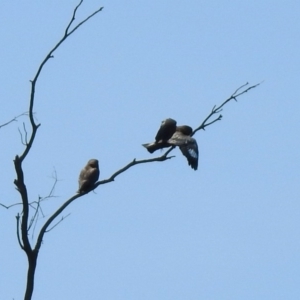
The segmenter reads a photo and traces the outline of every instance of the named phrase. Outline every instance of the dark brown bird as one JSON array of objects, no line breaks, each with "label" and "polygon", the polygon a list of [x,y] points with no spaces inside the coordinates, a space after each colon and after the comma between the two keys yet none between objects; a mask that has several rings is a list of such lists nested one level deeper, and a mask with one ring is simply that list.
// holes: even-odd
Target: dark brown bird
[{"label": "dark brown bird", "polygon": [[157,133],[155,138],[155,142],[151,143],[143,144],[144,147],[151,153],[155,152],[156,150],[161,149],[166,147],[170,147],[170,146],[167,142],[172,136],[176,130],[176,121],[170,118],[166,119],[167,120],[162,121],[161,125]]},{"label": "dark brown bird", "polygon": [[172,146],[178,146],[180,149],[183,155],[187,158],[188,162],[189,165],[195,170],[197,170],[198,166],[198,156],[199,158],[198,146],[196,140],[189,135],[191,135],[193,131],[191,127],[189,126],[183,125],[185,126],[178,126],[175,133],[173,135],[168,141],[168,144]]},{"label": "dark brown bird", "polygon": [[78,193],[84,193],[88,192],[92,190],[99,177],[100,173],[99,167],[97,159],[90,159],[87,164],[81,171],[79,177],[79,186]]},{"label": "dark brown bird", "polygon": [[142,145],[151,153],[152,153],[159,149],[174,146],[178,146],[183,154],[187,159],[190,166],[196,171],[198,167],[198,157],[199,155],[198,150],[198,146],[196,140],[190,136],[193,132],[193,129],[189,126],[185,125],[176,127],[176,121],[172,119],[166,119],[162,124],[156,136],[156,141],[152,143],[144,144]]}]

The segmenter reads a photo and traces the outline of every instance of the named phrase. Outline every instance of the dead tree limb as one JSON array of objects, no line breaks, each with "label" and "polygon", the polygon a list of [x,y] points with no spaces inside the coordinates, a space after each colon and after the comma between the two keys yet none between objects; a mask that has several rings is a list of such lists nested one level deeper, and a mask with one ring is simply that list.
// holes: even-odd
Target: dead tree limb
[{"label": "dead tree limb", "polygon": [[[192,136],[198,131],[202,129],[203,130],[205,130],[206,127],[222,119],[222,115],[221,114],[215,119],[209,122],[208,122],[211,118],[213,116],[221,112],[224,105],[233,100],[237,101],[237,98],[242,95],[246,93],[250,90],[260,85],[261,83],[256,84],[248,87],[247,88],[244,87],[248,86],[248,82],[245,84],[244,84],[235,90],[235,92],[227,99],[220,105],[217,108],[216,105],[215,105],[210,113],[204,120],[199,127],[196,128],[193,132]],[[241,89],[245,88],[244,90]]]},{"label": "dead tree limb", "polygon": [[[32,223],[28,225],[29,219],[29,202],[27,190],[25,183],[22,165],[23,162],[32,148],[35,137],[40,124],[35,123],[33,110],[35,99],[36,84],[37,84],[39,77],[43,68],[50,58],[53,58],[53,54],[67,38],[75,32],[81,26],[103,9],[103,7],[101,7],[95,11],[82,21],[77,24],[71,31],[70,28],[75,20],[77,11],[83,2],[83,0],[80,1],[73,11],[71,19],[65,30],[62,38],[58,42],[50,51],[46,56],[39,66],[37,71],[31,83],[31,89],[29,101],[29,109],[28,114],[31,126],[31,131],[27,141],[27,132],[25,129],[25,141],[22,141],[25,147],[23,153],[20,155],[15,155],[14,164],[17,177],[14,181],[14,183],[21,196],[22,202],[23,212],[21,217],[17,216],[18,234],[19,244],[26,254],[28,259],[28,263],[27,284],[24,299],[27,300],[31,300],[34,287],[34,277],[38,253],[38,249],[32,249],[28,236],[28,231]],[[19,224],[20,226],[20,234],[19,231]]]},{"label": "dead tree limb", "polygon": [[20,116],[24,116],[28,115],[28,112],[25,112],[13,118],[9,121],[7,121],[7,122],[0,125],[0,129],[3,127],[8,125],[13,122],[16,122],[18,118],[22,117]]}]

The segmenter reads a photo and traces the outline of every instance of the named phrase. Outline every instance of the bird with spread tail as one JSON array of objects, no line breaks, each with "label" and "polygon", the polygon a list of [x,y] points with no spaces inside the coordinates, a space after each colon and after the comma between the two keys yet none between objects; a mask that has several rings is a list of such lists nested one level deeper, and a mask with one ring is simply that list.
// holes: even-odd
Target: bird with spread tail
[{"label": "bird with spread tail", "polygon": [[99,167],[99,163],[97,159],[90,159],[87,164],[81,171],[79,177],[79,188],[77,192],[81,194],[81,193],[85,193],[91,191],[99,178],[100,172]]},{"label": "bird with spread tail", "polygon": [[155,152],[156,150],[168,147],[174,146],[178,146],[182,153],[187,159],[188,163],[192,169],[197,170],[198,166],[198,159],[199,155],[197,142],[191,135],[193,131],[191,127],[186,125],[180,126],[176,126],[176,121],[170,118],[163,121],[159,129],[155,138],[155,142],[151,143],[143,144],[144,147],[151,153]]}]

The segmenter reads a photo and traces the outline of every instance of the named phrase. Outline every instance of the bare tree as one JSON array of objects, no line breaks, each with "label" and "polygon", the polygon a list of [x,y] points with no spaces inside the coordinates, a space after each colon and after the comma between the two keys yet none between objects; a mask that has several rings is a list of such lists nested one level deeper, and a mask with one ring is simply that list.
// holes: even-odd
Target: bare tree
[{"label": "bare tree", "polygon": [[[24,127],[25,134],[22,135],[22,143],[25,145],[23,153],[15,156],[14,165],[16,173],[16,177],[14,183],[21,197],[21,202],[10,205],[0,204],[4,208],[8,209],[13,206],[18,205],[22,205],[22,212],[16,216],[17,234],[17,238],[20,246],[27,256],[28,266],[26,288],[24,299],[28,300],[32,299],[36,266],[39,253],[45,233],[57,226],[65,217],[58,218],[68,205],[78,198],[87,194],[90,190],[77,193],[63,203],[48,219],[41,228],[37,235],[36,243],[29,241],[29,231],[34,230],[39,214],[44,215],[41,207],[42,201],[49,197],[53,197],[54,188],[57,182],[56,172],[54,178],[54,183],[48,195],[44,198],[39,198],[38,201],[29,202],[27,189],[24,178],[23,167],[23,163],[31,149],[35,140],[37,131],[40,125],[35,122],[34,115],[35,91],[38,80],[43,68],[50,58],[53,58],[53,54],[63,43],[66,39],[91,18],[102,11],[103,7],[99,8],[75,26],[73,24],[75,20],[77,12],[84,0],[80,0],[79,4],[74,8],[71,19],[65,29],[63,36],[53,48],[49,52],[39,66],[36,74],[31,82],[31,91],[29,101],[29,111],[18,116],[0,126],[0,128],[14,121],[21,116],[27,115],[29,119],[31,127],[31,131],[28,135]],[[219,106],[214,106],[202,123],[195,129],[191,135],[193,135],[200,130],[204,130],[209,126],[222,119],[221,111],[226,104],[233,100],[237,102],[237,98],[241,96],[260,84],[250,86],[246,83],[234,91],[235,92]],[[149,159],[133,160],[126,165],[115,172],[107,179],[96,182],[91,190],[95,189],[101,185],[109,183],[115,180],[115,178],[130,168],[140,164],[156,162],[162,162],[174,158],[170,154],[175,147],[170,147],[167,151],[160,156]],[[30,219],[30,211],[34,211]]]}]

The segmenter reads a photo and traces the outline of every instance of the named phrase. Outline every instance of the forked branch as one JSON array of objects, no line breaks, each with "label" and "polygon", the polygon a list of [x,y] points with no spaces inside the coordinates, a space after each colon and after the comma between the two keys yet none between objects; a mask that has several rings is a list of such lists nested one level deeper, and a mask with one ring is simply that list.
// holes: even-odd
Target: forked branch
[{"label": "forked branch", "polygon": [[215,105],[210,113],[204,120],[199,127],[197,127],[194,131],[192,135],[193,135],[198,131],[202,129],[203,130],[205,130],[206,127],[222,119],[222,115],[221,114],[215,119],[209,122],[212,116],[221,112],[224,105],[233,100],[237,101],[237,98],[242,95],[246,93],[250,90],[260,85],[262,83],[260,83],[250,86],[247,88],[243,90],[241,90],[247,86],[248,86],[248,81],[247,83],[241,86],[237,89],[236,89],[234,93],[220,105],[217,108]]},{"label": "forked branch", "polygon": [[[50,58],[53,58],[53,54],[68,37],[75,32],[78,28],[103,9],[103,7],[101,7],[88,16],[71,30],[69,30],[75,19],[77,11],[83,2],[83,0],[80,1],[73,11],[71,19],[64,31],[63,36],[45,57],[39,66],[37,71],[31,83],[31,89],[29,101],[29,109],[28,114],[31,126],[31,133],[28,134],[28,140],[27,137],[27,132],[24,127],[25,134],[25,138],[21,135],[24,146],[24,152],[20,155],[15,155],[14,164],[17,177],[14,181],[14,183],[21,196],[23,209],[22,216],[17,215],[17,233],[20,246],[26,253],[28,258],[29,264],[27,276],[27,284],[24,300],[30,300],[32,296],[34,283],[34,276],[38,252],[31,248],[28,236],[28,231],[34,222],[33,221],[37,218],[39,205],[34,216],[29,225],[28,226],[29,218],[29,203],[27,189],[25,184],[22,163],[30,151],[34,141],[38,129],[40,125],[35,123],[33,110],[35,98],[36,85],[43,68]],[[37,243],[41,243],[40,238]],[[5,123],[2,127],[6,125]]]}]

